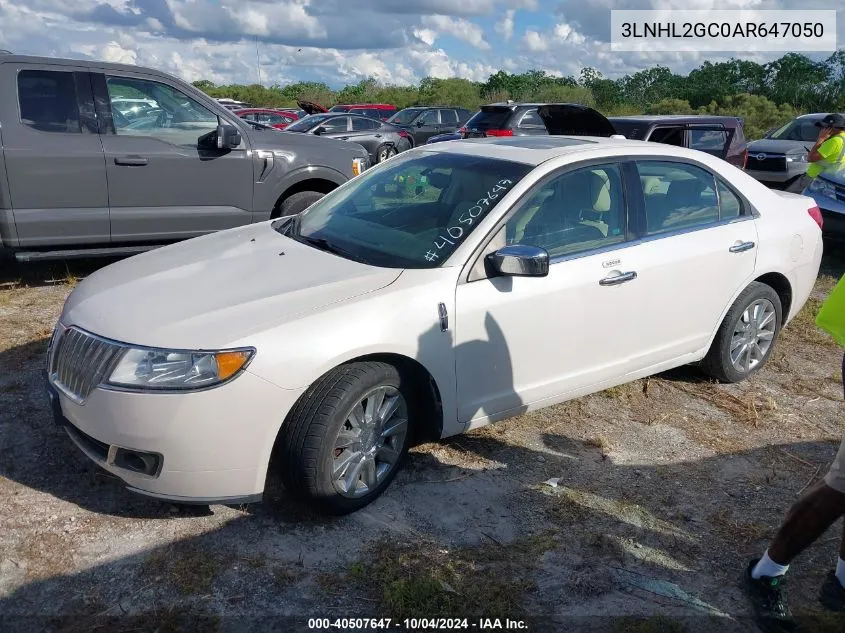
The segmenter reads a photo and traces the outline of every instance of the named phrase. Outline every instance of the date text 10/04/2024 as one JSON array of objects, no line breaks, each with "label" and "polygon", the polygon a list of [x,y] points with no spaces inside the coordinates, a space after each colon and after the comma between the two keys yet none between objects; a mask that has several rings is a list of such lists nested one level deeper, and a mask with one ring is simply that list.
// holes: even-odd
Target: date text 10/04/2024
[{"label": "date text 10/04/2024", "polygon": [[524,620],[504,618],[482,618],[473,619],[465,618],[407,618],[403,619],[383,618],[312,618],[308,620],[308,628],[314,630],[379,629],[419,631],[428,630],[469,630],[482,631],[515,630],[528,631],[528,625]]}]

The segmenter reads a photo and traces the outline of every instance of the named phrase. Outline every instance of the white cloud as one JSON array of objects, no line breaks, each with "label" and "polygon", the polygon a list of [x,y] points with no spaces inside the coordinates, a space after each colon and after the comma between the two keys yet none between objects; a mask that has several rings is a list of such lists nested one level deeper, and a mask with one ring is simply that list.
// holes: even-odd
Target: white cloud
[{"label": "white cloud", "polygon": [[431,16],[423,16],[422,23],[424,26],[437,31],[451,35],[456,38],[466,42],[481,50],[486,50],[490,49],[490,45],[484,38],[484,33],[482,28],[478,25],[467,20],[459,18],[455,18],[443,15],[435,15]]},{"label": "white cloud", "polygon": [[496,23],[495,29],[498,33],[502,34],[503,38],[507,41],[511,40],[513,36],[514,26],[514,20],[515,10],[511,9],[506,11],[502,20]]},{"label": "white cloud", "polygon": [[553,32],[556,39],[568,41],[577,44],[583,44],[586,40],[585,36],[579,33],[568,24],[562,23],[555,25]]},{"label": "white cloud", "polygon": [[431,29],[414,29],[413,34],[423,42],[429,46],[433,45],[436,40],[437,36],[437,32]]},{"label": "white cloud", "polygon": [[523,47],[532,52],[538,52],[545,51],[549,48],[549,43],[545,36],[534,30],[527,30],[523,36],[522,41]]}]

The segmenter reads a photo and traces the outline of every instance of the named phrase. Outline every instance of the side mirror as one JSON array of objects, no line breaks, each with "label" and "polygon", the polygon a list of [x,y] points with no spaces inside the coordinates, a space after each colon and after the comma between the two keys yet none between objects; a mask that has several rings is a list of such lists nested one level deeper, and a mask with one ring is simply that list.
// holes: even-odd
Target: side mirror
[{"label": "side mirror", "polygon": [[424,121],[420,120],[419,119],[416,123],[416,127],[420,128],[424,126],[425,125]]},{"label": "side mirror", "polygon": [[490,268],[496,273],[503,276],[523,276],[540,277],[547,276],[549,271],[549,256],[546,250],[538,247],[527,245],[513,245],[504,247],[487,256],[486,260]]},{"label": "side mirror", "polygon": [[242,140],[240,132],[237,128],[232,125],[226,124],[220,124],[217,126],[216,137],[216,145],[219,150],[236,148],[241,145]]},{"label": "side mirror", "polygon": [[320,135],[326,132],[327,130],[324,126],[320,126],[315,129],[313,133],[316,135]]}]

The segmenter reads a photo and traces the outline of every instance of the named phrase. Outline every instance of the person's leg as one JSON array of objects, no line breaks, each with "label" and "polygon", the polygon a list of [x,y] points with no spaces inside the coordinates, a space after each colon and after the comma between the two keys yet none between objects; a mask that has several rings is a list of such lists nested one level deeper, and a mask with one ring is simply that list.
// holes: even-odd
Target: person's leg
[{"label": "person's leg", "polygon": [[[767,552],[772,561],[780,565],[788,565],[805,549],[814,542],[839,518],[845,514],[845,494],[831,487],[824,481],[813,486],[790,510],[784,522]],[[839,452],[841,453],[845,447],[845,442]]]}]

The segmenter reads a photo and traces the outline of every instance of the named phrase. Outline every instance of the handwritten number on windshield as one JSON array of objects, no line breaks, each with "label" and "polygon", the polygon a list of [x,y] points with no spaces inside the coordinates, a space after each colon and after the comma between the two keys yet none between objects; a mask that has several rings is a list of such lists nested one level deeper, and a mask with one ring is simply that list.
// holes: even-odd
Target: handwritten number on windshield
[{"label": "handwritten number on windshield", "polygon": [[[471,207],[459,216],[458,222],[468,227],[473,226],[475,219],[482,213],[493,207],[496,200],[514,183],[507,179],[502,179]],[[454,246],[456,240],[460,240],[464,235],[464,227],[457,225],[444,228],[449,237],[438,235],[433,242],[433,248],[428,250],[425,255],[425,259],[430,262],[437,260],[440,256],[438,252],[448,245]]]}]

